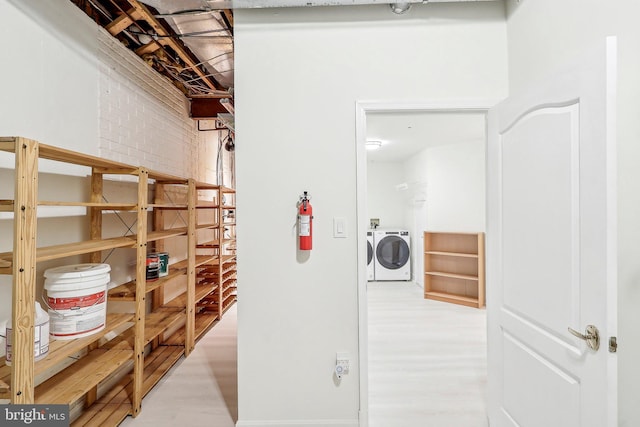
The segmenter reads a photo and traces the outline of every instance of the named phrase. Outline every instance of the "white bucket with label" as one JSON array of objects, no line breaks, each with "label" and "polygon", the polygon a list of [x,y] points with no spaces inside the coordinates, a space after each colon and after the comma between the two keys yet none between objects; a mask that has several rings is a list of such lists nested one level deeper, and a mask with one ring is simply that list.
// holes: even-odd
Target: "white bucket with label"
[{"label": "white bucket with label", "polygon": [[44,288],[47,292],[47,302],[50,319],[50,335],[59,340],[66,340],[85,337],[104,329],[106,318],[106,297],[107,287],[110,281],[110,266],[106,264],[77,264],[48,269],[44,272],[45,280]]},{"label": "white bucket with label", "polygon": [[[35,302],[34,336],[34,358],[36,362],[46,357],[49,349],[49,315],[43,310],[38,302]],[[12,333],[13,335],[11,317],[6,322],[6,332],[4,336],[5,340],[5,364],[10,366],[12,361]],[[4,333],[5,327],[0,328]]]}]

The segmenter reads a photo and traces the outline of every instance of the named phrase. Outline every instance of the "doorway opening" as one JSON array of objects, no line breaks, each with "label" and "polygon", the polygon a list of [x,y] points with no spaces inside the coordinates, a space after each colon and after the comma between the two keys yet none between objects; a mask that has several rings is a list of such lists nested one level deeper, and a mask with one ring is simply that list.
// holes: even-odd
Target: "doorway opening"
[{"label": "doorway opening", "polygon": [[[359,262],[360,396],[362,425],[381,426],[402,413],[416,425],[422,425],[436,413],[441,417],[457,413],[479,395],[481,401],[468,416],[476,417],[472,424],[479,425],[486,420],[485,388],[486,378],[486,331],[484,311],[423,299],[422,232],[427,231],[485,231],[484,202],[486,131],[486,112],[495,102],[413,103],[359,102],[356,107],[357,170]],[[367,231],[377,222],[379,228],[403,229],[410,231],[411,263],[411,279],[406,281],[369,281],[371,276],[367,268]],[[444,347],[455,348],[472,340],[474,345],[468,351],[480,353],[480,368],[476,359],[469,375],[476,380],[472,397],[466,394],[469,388],[460,377],[460,357],[455,361],[448,357]],[[422,342],[433,338],[421,336],[423,323],[427,332],[449,335],[444,342]],[[454,387],[445,392],[436,380],[447,368],[451,374],[447,380]],[[452,324],[461,325],[468,320],[476,328],[471,336],[463,336],[472,329],[451,329]],[[367,141],[380,141],[380,149],[374,152],[366,149]],[[429,389],[445,399],[439,402],[431,399]],[[451,397],[458,386],[458,403]],[[420,319],[421,314],[436,315],[430,319]],[[459,347],[452,354],[463,355]],[[438,322],[445,324],[446,328],[438,328]],[[439,181],[448,185],[433,185]]]}]

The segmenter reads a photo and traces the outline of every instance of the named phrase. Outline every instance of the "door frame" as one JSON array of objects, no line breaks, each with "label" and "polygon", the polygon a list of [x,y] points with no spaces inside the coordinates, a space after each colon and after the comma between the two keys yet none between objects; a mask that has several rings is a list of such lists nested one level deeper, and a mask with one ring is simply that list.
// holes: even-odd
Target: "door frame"
[{"label": "door frame", "polygon": [[[369,224],[366,217],[367,205],[367,160],[366,147],[367,113],[382,112],[428,112],[441,113],[478,112],[487,115],[488,110],[499,103],[501,99],[452,99],[448,100],[400,101],[356,101],[355,107],[356,125],[356,188],[357,230],[358,266],[357,270],[358,286],[358,336],[359,396],[359,427],[368,427],[369,402],[368,397],[368,328],[367,293],[367,245],[366,232]],[[485,134],[485,141],[489,135]]]}]

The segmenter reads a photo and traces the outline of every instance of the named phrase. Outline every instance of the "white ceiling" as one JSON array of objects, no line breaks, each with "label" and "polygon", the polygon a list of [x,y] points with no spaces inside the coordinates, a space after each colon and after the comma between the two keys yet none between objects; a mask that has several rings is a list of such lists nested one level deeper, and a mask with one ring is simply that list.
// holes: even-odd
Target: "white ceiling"
[{"label": "white ceiling", "polygon": [[409,112],[371,112],[367,114],[367,140],[377,140],[382,141],[382,147],[377,150],[367,150],[368,160],[379,162],[402,162],[426,148],[450,144],[485,140],[485,127],[486,119],[484,113],[474,112],[427,112],[423,111]]}]

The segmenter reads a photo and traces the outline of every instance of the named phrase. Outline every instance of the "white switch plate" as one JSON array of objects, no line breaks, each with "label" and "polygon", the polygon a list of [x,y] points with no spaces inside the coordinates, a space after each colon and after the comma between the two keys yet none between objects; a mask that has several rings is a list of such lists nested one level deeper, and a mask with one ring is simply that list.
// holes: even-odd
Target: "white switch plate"
[{"label": "white switch plate", "polygon": [[346,219],[343,217],[334,217],[333,222],[333,237],[336,238],[347,238]]}]

